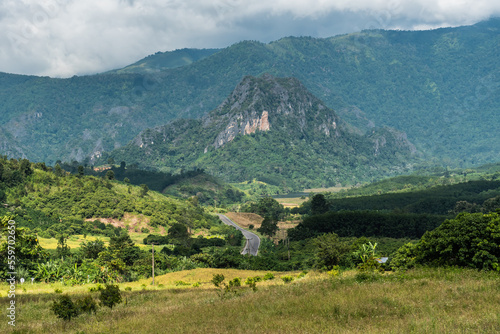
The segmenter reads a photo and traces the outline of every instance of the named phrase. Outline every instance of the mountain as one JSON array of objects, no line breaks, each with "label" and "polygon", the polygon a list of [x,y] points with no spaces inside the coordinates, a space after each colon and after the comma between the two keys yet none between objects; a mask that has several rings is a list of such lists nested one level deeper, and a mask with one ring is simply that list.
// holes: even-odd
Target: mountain
[{"label": "mountain", "polygon": [[384,175],[400,173],[410,167],[409,161],[416,161],[417,155],[416,149],[407,139],[405,134],[391,128],[374,128],[366,134],[361,133],[341,120],[334,111],[313,95],[296,78],[278,78],[266,74],[260,77],[246,76],[220,106],[201,119],[176,120],[166,125],[144,131],[128,145],[103,156],[103,162],[112,157],[115,161],[125,161],[144,166],[154,166],[169,172],[175,172],[179,169],[202,168],[226,181],[239,182],[254,179],[292,189],[348,183],[367,180]]},{"label": "mountain", "polygon": [[221,50],[219,49],[181,49],[169,52],[158,52],[124,68],[108,72],[106,73],[115,73],[119,74],[132,73],[150,73],[189,65],[197,61],[205,58]]},{"label": "mountain", "polygon": [[[365,134],[374,126],[389,126],[403,131],[431,163],[453,166],[467,166],[499,161],[500,143],[498,131],[500,98],[500,19],[492,19],[472,26],[421,31],[395,31],[373,30],[321,39],[288,37],[267,44],[251,41],[241,42],[204,57],[194,58],[191,64],[174,68],[160,61],[160,55],[143,59],[138,65],[120,72],[64,79],[0,74],[0,153],[25,156],[33,160],[53,163],[57,160],[82,160],[88,156],[98,157],[101,153],[125,145],[143,130],[180,118],[200,118],[218,105],[246,75],[258,76],[266,72],[279,77],[296,77],[328,106],[338,111],[338,115]],[[167,55],[177,59],[183,51]]]}]

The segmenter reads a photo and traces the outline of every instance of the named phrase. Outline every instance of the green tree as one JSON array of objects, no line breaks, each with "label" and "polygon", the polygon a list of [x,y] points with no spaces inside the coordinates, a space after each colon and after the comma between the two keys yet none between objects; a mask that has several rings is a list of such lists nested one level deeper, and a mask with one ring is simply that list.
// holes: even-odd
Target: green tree
[{"label": "green tree", "polygon": [[260,215],[263,217],[269,217],[274,220],[278,221],[282,218],[285,212],[283,205],[276,201],[274,198],[268,196],[262,198],[256,203],[252,203],[247,207],[242,208],[243,211],[248,212],[252,212]]},{"label": "green tree", "polygon": [[80,251],[82,255],[84,258],[93,259],[97,259],[100,253],[106,250],[106,248],[104,243],[101,239],[97,239],[93,241],[82,242],[80,245]]},{"label": "green tree", "polygon": [[322,194],[317,194],[312,197],[311,202],[311,214],[314,215],[326,213],[328,211],[328,207],[327,202],[324,195]]},{"label": "green tree", "polygon": [[189,233],[187,228],[186,225],[178,223],[174,223],[168,230],[168,238],[176,243],[186,245],[189,239]]},{"label": "green tree", "polygon": [[54,168],[54,174],[59,177],[64,175],[64,172],[61,167],[59,163],[57,163]]},{"label": "green tree", "polygon": [[[0,248],[0,258],[5,260],[0,261],[0,278],[4,278],[9,277],[7,272],[15,271],[15,267],[22,267],[29,270],[36,270],[38,261],[45,260],[48,256],[48,255],[39,244],[38,237],[27,228],[17,226],[16,217],[12,215],[8,215],[0,217],[0,233],[1,237]],[[15,240],[15,260],[10,250],[12,250],[12,244],[9,249],[9,240]],[[11,239],[14,235],[15,239]]]},{"label": "green tree", "polygon": [[435,229],[424,234],[417,246],[417,261],[424,264],[431,264],[455,266],[470,267],[481,269],[491,269],[500,270],[500,229],[500,217],[498,213],[491,213],[487,214],[477,213],[461,213],[454,219],[447,220]]},{"label": "green tree", "polygon": [[140,187],[141,187],[140,196],[142,197],[146,196],[149,191],[149,187],[145,184],[141,184]]},{"label": "green tree", "polygon": [[278,230],[278,221],[273,219],[273,218],[266,216],[268,217],[265,217],[257,231],[266,235],[270,237],[274,236]]},{"label": "green tree", "polygon": [[66,321],[70,321],[73,318],[79,316],[79,311],[77,306],[73,302],[69,296],[65,295],[60,295],[58,301],[54,301],[51,307],[52,310],[58,318],[61,318]]},{"label": "green tree", "polygon": [[117,236],[111,236],[109,244],[109,251],[116,257],[122,260],[127,266],[132,266],[133,262],[140,258],[140,250],[138,246],[137,247],[127,232],[123,232]]},{"label": "green tree", "polygon": [[114,180],[115,176],[115,174],[113,170],[108,170],[106,174],[106,179],[110,180]]},{"label": "green tree", "polygon": [[100,290],[100,296],[99,298],[103,306],[106,306],[112,309],[115,305],[121,303],[122,299],[120,291],[118,285],[106,285],[105,289]]},{"label": "green tree", "polygon": [[79,165],[78,168],[78,176],[80,177],[84,176],[84,167],[83,165]]},{"label": "green tree", "polygon": [[313,244],[316,250],[316,267],[320,269],[324,269],[328,270],[332,269],[332,267],[340,264],[343,257],[349,253],[351,249],[350,245],[346,242],[340,240],[337,234],[333,233],[328,233],[313,239]]},{"label": "green tree", "polygon": [[66,257],[70,255],[71,255],[70,247],[67,245],[67,241],[68,237],[65,235],[61,234],[58,238],[58,243],[56,249],[56,256],[60,258],[62,257]]}]

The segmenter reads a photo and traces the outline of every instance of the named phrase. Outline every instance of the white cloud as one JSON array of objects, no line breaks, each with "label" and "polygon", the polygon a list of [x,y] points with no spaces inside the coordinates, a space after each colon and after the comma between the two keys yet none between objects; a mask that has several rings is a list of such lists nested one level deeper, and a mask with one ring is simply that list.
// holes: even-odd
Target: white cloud
[{"label": "white cloud", "polygon": [[218,0],[204,1],[196,0],[88,0],[84,1],[68,0],[0,0],[0,67],[0,71],[16,73],[57,76],[94,73],[124,66],[154,52],[186,47],[224,47],[244,39],[267,41],[290,35],[307,35],[323,37],[370,28],[384,28],[416,29],[471,24],[489,17],[500,15],[500,3],[484,0],[419,0],[415,1],[397,0],[307,0],[253,0]]}]

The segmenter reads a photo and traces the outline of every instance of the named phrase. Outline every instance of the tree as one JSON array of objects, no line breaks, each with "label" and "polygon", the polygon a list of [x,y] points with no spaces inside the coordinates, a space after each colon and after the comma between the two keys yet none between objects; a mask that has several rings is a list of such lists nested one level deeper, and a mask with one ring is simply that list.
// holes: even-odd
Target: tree
[{"label": "tree", "polygon": [[56,248],[56,256],[59,257],[65,257],[70,255],[71,253],[70,248],[67,244],[67,241],[68,237],[64,235],[61,234],[58,238],[58,244]]},{"label": "tree", "polygon": [[78,168],[78,176],[80,177],[84,176],[84,167],[83,165],[79,165]]},{"label": "tree", "polygon": [[168,236],[170,240],[175,241],[179,244],[187,244],[187,242],[189,238],[189,233],[187,227],[183,224],[178,223],[174,223],[168,230]]},{"label": "tree", "polygon": [[81,251],[83,257],[85,258],[92,259],[97,259],[100,253],[106,250],[106,249],[105,245],[103,241],[99,239],[95,239],[97,240],[91,241],[85,242],[85,241],[80,244],[80,253]]},{"label": "tree", "polygon": [[106,174],[106,179],[110,180],[114,180],[115,176],[114,171],[112,170],[108,170]]},{"label": "tree", "polygon": [[430,264],[469,267],[481,269],[491,269],[500,270],[500,231],[500,215],[497,213],[484,214],[480,213],[461,213],[454,219],[447,220],[435,229],[424,234],[417,246],[417,261],[421,263]]},{"label": "tree", "polygon": [[269,197],[264,197],[260,199],[257,203],[250,204],[247,208],[243,208],[243,211],[256,213],[264,217],[269,217],[276,221],[280,220],[283,216],[285,212],[283,205],[278,202],[273,198],[268,196]]},{"label": "tree", "polygon": [[27,159],[22,159],[20,164],[19,169],[22,174],[22,175],[27,176],[31,175],[33,172],[30,161]]},{"label": "tree", "polygon": [[64,173],[59,163],[57,163],[54,168],[54,174],[59,177],[62,176],[63,176]]},{"label": "tree", "polygon": [[[4,261],[0,261],[0,278],[5,278],[9,277],[7,272],[15,271],[16,267],[22,267],[29,270],[35,270],[37,267],[37,262],[46,259],[48,256],[39,243],[36,235],[31,233],[30,229],[23,227],[17,227],[15,221],[16,217],[12,215],[8,215],[0,217],[0,241],[0,258],[5,259]],[[15,236],[15,267],[11,263],[12,255],[10,251],[13,245],[9,248],[9,237],[7,236]]]},{"label": "tree", "polygon": [[118,236],[111,236],[109,244],[109,251],[116,257],[122,260],[127,266],[131,266],[140,256],[140,250],[138,246],[137,247],[127,232],[123,232]]},{"label": "tree", "polygon": [[314,215],[326,213],[328,211],[328,207],[327,202],[324,195],[322,194],[317,194],[312,197],[311,202],[311,214]]},{"label": "tree", "polygon": [[343,256],[347,254],[352,250],[349,244],[340,240],[337,234],[333,233],[329,233],[318,237],[314,239],[313,243],[316,248],[316,266],[321,269],[330,269],[334,266],[339,265]]},{"label": "tree", "polygon": [[59,296],[59,300],[54,302],[51,307],[52,310],[58,318],[62,318],[63,320],[70,321],[72,317],[76,317],[79,315],[78,308],[72,301],[70,297],[66,295],[61,295],[63,296]]},{"label": "tree", "polygon": [[262,226],[257,229],[257,231],[271,237],[275,235],[278,229],[278,221],[273,219],[270,217],[265,217],[261,225]]},{"label": "tree", "polygon": [[149,189],[147,185],[145,184],[141,184],[140,187],[141,187],[140,196],[142,197],[146,196],[149,191]]},{"label": "tree", "polygon": [[112,309],[114,305],[118,304],[122,302],[122,299],[120,291],[118,285],[106,285],[105,289],[100,290],[100,295],[99,299],[100,299],[102,305],[106,306]]}]

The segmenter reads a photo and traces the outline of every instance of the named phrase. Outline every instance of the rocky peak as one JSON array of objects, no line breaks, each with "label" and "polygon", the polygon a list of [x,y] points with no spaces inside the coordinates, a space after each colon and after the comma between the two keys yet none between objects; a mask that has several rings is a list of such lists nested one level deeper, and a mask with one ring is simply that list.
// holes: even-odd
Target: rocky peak
[{"label": "rocky peak", "polygon": [[319,131],[328,136],[339,136],[338,121],[337,115],[314,96],[295,78],[277,78],[265,73],[259,78],[248,76],[243,79],[224,102],[205,119],[204,126],[211,127],[214,123],[221,124],[222,128],[212,145],[218,148],[233,140],[238,134],[246,135],[261,131],[269,131],[275,129],[283,129],[289,131]]}]

